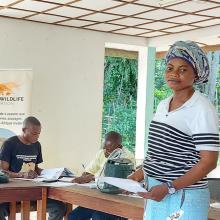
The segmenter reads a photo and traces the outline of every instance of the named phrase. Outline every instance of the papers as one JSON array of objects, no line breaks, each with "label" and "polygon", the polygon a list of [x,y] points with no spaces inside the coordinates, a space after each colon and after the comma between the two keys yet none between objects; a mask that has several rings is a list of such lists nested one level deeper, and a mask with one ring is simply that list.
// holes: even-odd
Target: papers
[{"label": "papers", "polygon": [[95,182],[93,181],[89,183],[80,184],[76,183],[74,183],[71,181],[75,178],[64,177],[60,179],[59,179],[55,182],[50,182],[52,183],[48,182],[44,181],[44,182],[47,186],[58,187],[72,186],[75,185],[91,188],[97,188],[97,186]]},{"label": "papers", "polygon": [[144,199],[142,197],[137,194],[119,194],[117,195],[128,197],[137,198]]},{"label": "papers", "polygon": [[66,182],[70,183],[75,179],[71,177],[63,177],[59,179],[59,181],[64,182]]},{"label": "papers", "polygon": [[47,181],[45,182],[49,181],[47,182],[54,182],[59,180],[55,179],[48,179],[41,177],[33,178],[35,179],[22,178],[18,177],[20,178],[15,178],[15,179],[28,181],[37,182],[42,182]]},{"label": "papers", "polygon": [[65,168],[55,168],[51,169],[46,169],[42,170],[41,175],[37,178],[52,179],[58,179],[61,175],[64,169]]},{"label": "papers", "polygon": [[[51,169],[46,169],[42,170],[41,175],[36,178],[32,179],[20,178],[19,179],[31,181],[38,182],[53,182],[58,181],[59,178],[63,176],[65,176],[66,177],[60,178],[62,179],[64,178],[64,182],[73,182],[72,181],[73,178],[69,178],[72,177],[74,177],[74,175],[69,169],[65,168],[53,168]],[[68,176],[70,177],[68,178],[66,176]]]},{"label": "papers", "polygon": [[75,175],[72,171],[67,168],[64,168],[63,173],[60,175],[63,177],[74,177]]},{"label": "papers", "polygon": [[97,186],[96,182],[92,181],[92,182],[82,184],[78,184],[76,185],[87,187],[93,189],[93,188],[97,188]]},{"label": "papers", "polygon": [[58,168],[46,169],[42,170],[41,175],[34,179],[33,180],[37,182],[48,181],[53,181],[57,180],[62,176],[69,176],[73,177],[74,175],[69,169],[62,167],[64,168]]},{"label": "papers", "polygon": [[48,183],[44,183],[44,185],[54,187],[61,187],[74,186],[74,185],[86,187],[93,189],[93,188],[97,188],[97,186],[95,182],[93,182],[82,184],[75,183],[69,182],[65,182],[58,180],[57,182],[53,182],[49,183],[48,181]]},{"label": "papers", "polygon": [[45,184],[46,186],[57,187],[64,187],[76,185],[75,183],[71,183],[56,181],[58,182],[46,183]]},{"label": "papers", "polygon": [[99,180],[99,182],[105,182],[111,185],[118,187],[127,191],[135,193],[142,192],[147,192],[147,190],[146,189],[142,187],[140,183],[136,181],[128,179],[117,178],[111,177],[101,177]]},{"label": "papers", "polygon": [[59,177],[64,176],[72,176],[73,178],[74,174],[71,171],[66,168],[53,168],[51,169],[44,169],[41,173],[41,175],[37,178],[43,178],[44,180],[46,179],[53,180],[57,180]]}]

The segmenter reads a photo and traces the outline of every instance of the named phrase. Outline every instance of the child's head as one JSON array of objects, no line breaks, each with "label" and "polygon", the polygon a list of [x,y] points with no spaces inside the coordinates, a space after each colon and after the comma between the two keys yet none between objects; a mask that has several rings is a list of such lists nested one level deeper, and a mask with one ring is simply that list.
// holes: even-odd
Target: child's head
[{"label": "child's head", "polygon": [[208,62],[206,55],[196,43],[189,41],[176,41],[170,48],[166,56],[166,65],[167,65],[165,78],[167,83],[170,88],[174,89],[183,88],[188,86],[192,87],[194,83],[199,84],[207,82],[210,70]]}]

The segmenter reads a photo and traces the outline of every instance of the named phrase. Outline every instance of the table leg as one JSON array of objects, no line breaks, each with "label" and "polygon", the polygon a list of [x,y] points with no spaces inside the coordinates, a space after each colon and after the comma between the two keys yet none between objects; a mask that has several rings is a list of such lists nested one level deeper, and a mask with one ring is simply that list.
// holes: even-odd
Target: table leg
[{"label": "table leg", "polygon": [[30,201],[21,201],[21,220],[29,220],[30,218]]},{"label": "table leg", "polygon": [[9,211],[9,215],[8,220],[15,220],[16,218],[16,202],[10,202]]},{"label": "table leg", "polygon": [[46,188],[42,188],[42,198],[41,200],[37,200],[37,220],[46,220],[46,208],[47,194],[47,190]]},{"label": "table leg", "polygon": [[72,204],[66,203],[66,213],[64,217],[64,220],[67,220],[68,218],[68,214],[72,211],[73,207],[72,209]]}]

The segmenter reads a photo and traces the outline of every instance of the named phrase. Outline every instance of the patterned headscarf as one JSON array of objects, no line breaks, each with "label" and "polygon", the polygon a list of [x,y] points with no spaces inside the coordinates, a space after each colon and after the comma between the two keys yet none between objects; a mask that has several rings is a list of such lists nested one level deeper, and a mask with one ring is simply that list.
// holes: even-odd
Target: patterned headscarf
[{"label": "patterned headscarf", "polygon": [[194,42],[190,41],[176,41],[170,48],[165,58],[166,64],[172,59],[176,58],[180,58],[183,59],[191,65],[195,71],[198,77],[198,79],[196,79],[195,84],[199,84],[207,82],[210,71],[208,60],[206,55],[202,49]]}]

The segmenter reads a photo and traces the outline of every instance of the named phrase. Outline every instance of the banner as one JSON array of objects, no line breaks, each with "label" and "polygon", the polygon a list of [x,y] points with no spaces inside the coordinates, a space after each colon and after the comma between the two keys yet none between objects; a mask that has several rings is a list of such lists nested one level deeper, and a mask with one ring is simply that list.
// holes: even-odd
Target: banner
[{"label": "banner", "polygon": [[0,70],[0,147],[4,140],[14,135],[17,135],[21,133],[22,123],[25,118],[30,115],[31,102],[32,74],[31,70]]}]

